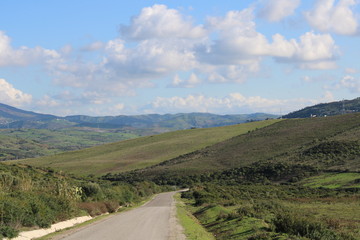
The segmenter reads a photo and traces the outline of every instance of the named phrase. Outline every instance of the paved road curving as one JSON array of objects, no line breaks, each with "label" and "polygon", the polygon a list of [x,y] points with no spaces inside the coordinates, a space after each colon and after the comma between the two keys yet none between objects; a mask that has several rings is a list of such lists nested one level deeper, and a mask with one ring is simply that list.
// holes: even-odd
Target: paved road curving
[{"label": "paved road curving", "polygon": [[176,211],[173,197],[176,192],[170,192],[168,193],[163,193],[158,195],[152,200],[143,206],[130,211],[124,212],[116,215],[98,223],[89,226],[63,238],[63,240],[143,240],[183,240],[187,238],[181,233],[181,226],[179,226],[176,220]]}]

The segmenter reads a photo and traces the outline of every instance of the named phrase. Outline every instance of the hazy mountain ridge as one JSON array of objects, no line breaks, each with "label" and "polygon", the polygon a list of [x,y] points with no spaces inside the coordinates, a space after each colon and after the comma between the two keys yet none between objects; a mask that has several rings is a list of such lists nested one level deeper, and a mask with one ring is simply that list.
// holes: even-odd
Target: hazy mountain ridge
[{"label": "hazy mountain ridge", "polygon": [[131,116],[124,115],[114,116],[103,116],[95,117],[82,115],[78,115],[62,117],[46,114],[41,114],[29,111],[26,111],[9,106],[4,104],[0,104],[0,128],[27,128],[50,129],[58,129],[72,127],[88,127],[110,129],[129,127],[138,128],[164,128],[170,130],[175,130],[193,128],[197,128],[212,127],[230,125],[251,121],[263,120],[267,118],[277,118],[277,115],[262,113],[247,114],[227,115],[221,115],[206,113],[189,113],[167,114],[162,115],[158,114],[137,115]]}]

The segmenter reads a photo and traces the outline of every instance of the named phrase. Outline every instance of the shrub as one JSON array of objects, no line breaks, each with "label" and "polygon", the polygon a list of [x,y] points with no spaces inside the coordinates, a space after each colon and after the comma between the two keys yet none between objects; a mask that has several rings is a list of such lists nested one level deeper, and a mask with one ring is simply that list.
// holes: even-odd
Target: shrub
[{"label": "shrub", "polygon": [[19,232],[18,230],[12,227],[8,226],[0,226],[0,237],[13,238],[18,236]]},{"label": "shrub", "polygon": [[108,212],[108,210],[106,204],[103,202],[82,202],[84,203],[79,203],[79,208],[86,211],[89,215],[93,217],[94,216],[100,215]]},{"label": "shrub", "polygon": [[83,184],[82,187],[83,193],[85,194],[85,198],[91,198],[97,200],[101,199],[102,195],[103,195],[102,192],[100,185],[96,183],[90,182]]},{"label": "shrub", "polygon": [[339,240],[340,238],[338,235],[329,229],[321,223],[302,216],[297,215],[286,212],[281,213],[277,214],[274,220],[275,230],[279,232],[287,233],[292,235],[305,237],[309,238],[313,240]]}]

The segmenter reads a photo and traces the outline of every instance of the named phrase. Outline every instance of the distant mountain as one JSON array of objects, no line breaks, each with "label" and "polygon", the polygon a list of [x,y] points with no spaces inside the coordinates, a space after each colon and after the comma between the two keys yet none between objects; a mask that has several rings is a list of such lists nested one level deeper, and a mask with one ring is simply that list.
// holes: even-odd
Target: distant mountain
[{"label": "distant mountain", "polygon": [[154,114],[131,116],[96,117],[82,116],[69,116],[64,118],[69,121],[75,122],[80,126],[107,128],[135,127],[136,128],[163,128],[176,130],[179,129],[213,127],[230,125],[247,122],[248,121],[254,121],[263,120],[269,118],[276,118],[279,116],[262,113],[247,114],[231,115],[219,115],[207,113],[181,113],[177,114],[166,114],[164,115]]},{"label": "distant mountain", "polygon": [[319,104],[312,106],[307,107],[303,109],[293,112],[283,116],[283,118],[307,118],[313,116],[321,117],[326,116],[331,116],[338,115],[346,113],[349,113],[360,112],[360,98],[355,98],[357,99],[350,100],[346,100]]},{"label": "distant mountain", "polygon": [[93,117],[81,115],[62,117],[46,114],[41,114],[15,108],[4,104],[0,104],[0,128],[21,128],[54,129],[58,129],[72,127],[83,127],[101,129],[136,128],[137,129],[152,129],[156,128],[160,132],[172,130],[176,130],[194,128],[199,128],[223,126],[253,121],[263,120],[269,118],[277,118],[277,115],[263,113],[228,115],[219,115],[207,113],[190,113],[168,114],[161,115],[159,114],[154,114],[131,116],[119,115],[121,116],[109,116]]},{"label": "distant mountain", "polygon": [[41,114],[29,111],[27,111],[23,110],[0,103],[0,123],[4,122],[23,121],[33,121],[42,120],[40,121],[46,120],[50,120],[55,119],[58,117],[52,115],[46,114]]}]

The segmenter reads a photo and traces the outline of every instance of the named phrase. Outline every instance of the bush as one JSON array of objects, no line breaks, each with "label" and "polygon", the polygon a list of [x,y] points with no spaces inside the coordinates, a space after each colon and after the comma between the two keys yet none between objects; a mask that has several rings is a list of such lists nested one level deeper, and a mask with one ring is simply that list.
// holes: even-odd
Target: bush
[{"label": "bush", "polygon": [[106,204],[103,202],[82,202],[84,203],[79,203],[79,208],[86,211],[89,215],[93,217],[99,215],[109,212],[108,211]]},{"label": "bush", "polygon": [[293,214],[287,212],[283,212],[276,215],[274,220],[275,230],[278,232],[287,233],[292,235],[305,237],[309,238],[313,240],[339,240],[340,238],[338,235],[326,227],[326,226],[319,222],[315,222],[315,221],[305,217],[306,216],[301,216]]},{"label": "bush", "polygon": [[83,194],[84,193],[86,198],[92,198],[98,200],[102,197],[102,191],[100,186],[99,185],[99,184],[91,182],[89,182],[82,185]]},{"label": "bush", "polygon": [[18,230],[12,227],[8,226],[0,226],[0,237],[2,238],[4,237],[9,238],[13,238],[18,236],[19,232]]}]

